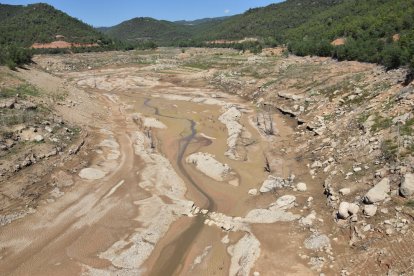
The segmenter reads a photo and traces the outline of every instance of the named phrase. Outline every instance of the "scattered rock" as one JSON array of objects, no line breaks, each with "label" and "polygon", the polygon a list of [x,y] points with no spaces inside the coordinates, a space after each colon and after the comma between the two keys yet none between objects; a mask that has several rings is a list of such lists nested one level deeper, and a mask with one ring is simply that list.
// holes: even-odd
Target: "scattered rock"
[{"label": "scattered rock", "polygon": [[258,194],[258,190],[256,189],[250,189],[248,192],[248,194],[254,196]]},{"label": "scattered rock", "polygon": [[44,141],[44,137],[41,135],[37,135],[34,137],[34,141],[39,142],[40,142]]},{"label": "scattered rock", "polygon": [[306,183],[300,182],[302,183],[298,183],[296,187],[298,191],[303,192],[307,191],[307,187]]},{"label": "scattered rock", "polygon": [[270,175],[267,180],[264,181],[260,189],[261,194],[262,193],[265,193],[276,190],[276,189],[285,187],[291,185],[291,182],[280,177],[270,176],[272,175]]},{"label": "scattered rock", "polygon": [[304,245],[307,249],[314,250],[321,250],[327,247],[329,248],[330,246],[330,241],[329,237],[323,234],[314,234],[309,238],[305,240]]}]

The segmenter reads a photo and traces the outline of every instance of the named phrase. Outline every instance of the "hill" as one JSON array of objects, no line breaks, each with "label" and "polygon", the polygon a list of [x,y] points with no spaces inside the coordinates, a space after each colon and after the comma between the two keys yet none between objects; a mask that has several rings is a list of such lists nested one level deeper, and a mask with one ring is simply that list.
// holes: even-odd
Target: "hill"
[{"label": "hill", "polygon": [[230,16],[224,16],[224,17],[206,18],[205,18],[189,21],[186,20],[174,21],[174,23],[184,25],[188,25],[192,26],[197,25],[214,22],[218,22],[223,21],[230,18]]},{"label": "hill", "polygon": [[103,35],[92,27],[46,4],[34,4],[26,6],[17,6],[0,4],[0,34],[0,45],[5,45],[14,44],[19,46],[28,47],[36,42],[41,43],[46,43],[54,41],[57,35],[63,36],[66,41],[76,43],[94,43],[105,38]]},{"label": "hill", "polygon": [[299,26],[304,23],[314,15],[319,13],[328,8],[341,2],[343,0],[288,0],[288,1],[271,5],[261,8],[252,9],[243,14],[234,16],[213,18],[208,18],[191,21],[179,21],[173,22],[153,19],[151,18],[137,18],[123,22],[116,26],[108,28],[100,28],[101,31],[115,38],[129,41],[152,40],[162,44],[177,44],[177,41],[191,40],[198,45],[204,41],[224,39],[229,40],[238,40],[247,37],[254,37],[269,38],[280,43],[284,42],[284,34],[287,29]]},{"label": "hill", "polygon": [[184,39],[191,37],[191,28],[185,25],[167,21],[144,17],[136,18],[123,22],[118,25],[108,28],[101,28],[100,30],[111,37],[133,43],[145,41],[155,41],[162,44],[169,44],[171,41]]},{"label": "hill", "polygon": [[253,37],[270,38],[279,43],[284,43],[285,35],[286,30],[299,26],[307,21],[315,15],[320,13],[329,8],[342,2],[344,0],[289,0],[281,3],[272,4],[266,7],[251,9],[243,14],[230,17],[202,33],[195,34],[196,39],[210,40],[225,39],[242,39],[246,37]]}]

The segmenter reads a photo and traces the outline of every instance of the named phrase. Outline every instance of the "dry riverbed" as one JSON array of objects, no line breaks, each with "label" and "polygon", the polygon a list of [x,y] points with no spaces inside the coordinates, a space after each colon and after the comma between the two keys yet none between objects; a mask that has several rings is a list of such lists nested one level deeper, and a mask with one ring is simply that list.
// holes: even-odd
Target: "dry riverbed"
[{"label": "dry riverbed", "polygon": [[[58,183],[36,198],[36,207],[7,221],[0,229],[0,275],[320,275],[339,275],[347,262],[337,259],[338,254],[348,255],[348,240],[337,233],[348,231],[337,227],[332,210],[326,207],[326,197],[323,193],[323,180],[312,173],[312,165],[301,157],[307,146],[297,138],[297,120],[257,102],[253,103],[233,94],[225,93],[227,86],[236,89],[239,85],[214,71],[244,63],[254,66],[261,62],[275,62],[273,57],[242,56],[233,51],[196,49],[191,54],[209,55],[217,67],[205,72],[185,63],[188,58],[177,49],[163,49],[139,54],[113,53],[83,54],[71,56],[36,56],[37,66],[18,73],[20,78],[42,89],[65,87],[66,98],[55,100],[56,110],[65,120],[81,129],[82,144],[65,159],[65,150],[60,153],[62,160],[51,166],[51,176],[44,183]],[[356,206],[347,204],[345,213],[356,212]],[[305,138],[313,135],[309,129],[300,133]],[[221,79],[222,91],[211,82]]]}]

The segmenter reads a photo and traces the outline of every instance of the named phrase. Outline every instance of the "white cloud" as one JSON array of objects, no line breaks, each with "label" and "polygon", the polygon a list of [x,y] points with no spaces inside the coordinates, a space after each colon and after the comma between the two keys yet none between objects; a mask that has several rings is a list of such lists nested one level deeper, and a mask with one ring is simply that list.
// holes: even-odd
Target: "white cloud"
[{"label": "white cloud", "polygon": [[231,11],[228,9],[227,9],[223,11],[225,12],[223,13],[227,14]]}]

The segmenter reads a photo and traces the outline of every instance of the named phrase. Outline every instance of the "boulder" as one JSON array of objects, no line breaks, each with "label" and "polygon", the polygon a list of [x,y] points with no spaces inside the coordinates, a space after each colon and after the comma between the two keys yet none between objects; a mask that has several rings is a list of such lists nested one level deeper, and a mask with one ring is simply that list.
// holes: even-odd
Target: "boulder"
[{"label": "boulder", "polygon": [[359,210],[359,206],[356,204],[355,203],[341,202],[339,206],[338,212],[337,214],[338,218],[342,219],[346,219],[351,215],[355,215],[357,214]]},{"label": "boulder", "polygon": [[349,216],[349,211],[348,213],[349,207],[350,204],[347,202],[341,202],[339,206],[338,213],[338,218],[343,219],[347,219]]},{"label": "boulder", "polygon": [[343,188],[339,190],[339,193],[342,195],[347,195],[351,193],[351,192],[350,188]]},{"label": "boulder", "polygon": [[414,174],[408,173],[409,174],[405,174],[400,187],[400,194],[405,197],[407,198],[412,196],[414,193]]},{"label": "boulder", "polygon": [[375,215],[377,210],[377,206],[373,205],[365,205],[363,211],[364,215],[368,217],[371,217]]},{"label": "boulder", "polygon": [[354,203],[350,203],[349,206],[348,210],[349,214],[354,215],[356,215],[359,211],[359,207],[358,205]]},{"label": "boulder", "polygon": [[368,204],[371,204],[382,201],[386,199],[390,190],[390,182],[388,178],[384,178],[372,188],[368,191],[364,198],[364,202]]}]

